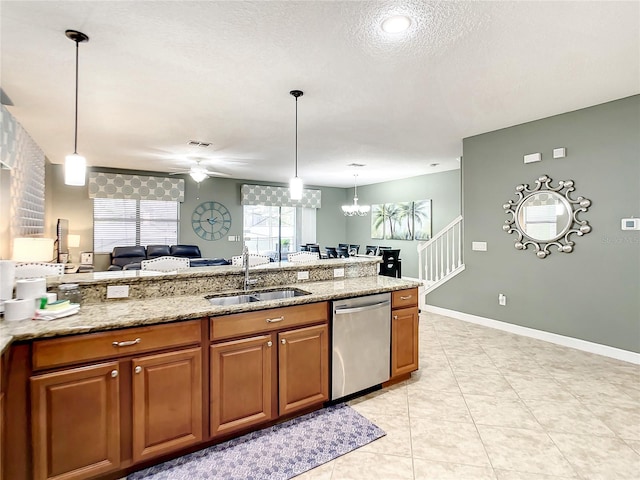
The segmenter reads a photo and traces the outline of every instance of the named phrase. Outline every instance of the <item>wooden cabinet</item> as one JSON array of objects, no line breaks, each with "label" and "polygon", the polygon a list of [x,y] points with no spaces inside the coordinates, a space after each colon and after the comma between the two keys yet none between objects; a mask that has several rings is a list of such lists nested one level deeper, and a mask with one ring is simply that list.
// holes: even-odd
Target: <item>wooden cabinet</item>
[{"label": "wooden cabinet", "polygon": [[[251,336],[212,344],[210,353],[211,371],[210,401],[211,405],[210,419],[212,436],[245,429],[312,406],[321,404],[328,399],[328,304],[323,303],[267,310],[211,319],[211,339],[226,338],[232,335],[240,336],[247,335]],[[311,323],[322,324],[296,328]],[[235,322],[230,322],[229,317],[234,317]]]},{"label": "wooden cabinet", "polygon": [[418,369],[418,306],[418,290],[416,288],[393,292],[392,297],[391,346],[391,380],[407,375]]},{"label": "wooden cabinet", "polygon": [[4,479],[4,472],[3,468],[4,462],[4,447],[5,441],[4,437],[5,433],[5,428],[4,426],[5,422],[4,417],[5,417],[4,394],[5,390],[4,373],[4,361],[3,356],[4,355],[0,354],[0,480]]},{"label": "wooden cabinet", "polygon": [[202,379],[201,366],[202,360],[201,347],[141,357],[132,359],[133,376],[132,381],[133,461],[137,462],[194,444],[202,441]]},{"label": "wooden cabinet", "polygon": [[327,400],[328,396],[328,344],[328,325],[320,325],[282,332],[278,334],[279,415],[288,414]]},{"label": "wooden cabinet", "polygon": [[33,445],[33,476],[34,480],[57,479],[71,480],[80,479],[117,470],[120,464],[119,366],[116,361],[36,376],[31,379],[31,402]]},{"label": "wooden cabinet", "polygon": [[263,423],[273,418],[273,385],[275,366],[273,352],[275,348],[273,335],[268,334],[211,345],[210,351],[211,373],[210,403],[211,407],[210,419],[212,436],[243,429],[252,425]]},{"label": "wooden cabinet", "polygon": [[[33,479],[38,480],[81,480],[108,473],[129,465],[190,446],[203,441],[202,372],[202,321],[196,320],[152,327],[143,327],[38,341],[33,344],[33,363],[36,374],[31,377],[31,414],[33,457]],[[92,362],[107,357],[101,364]]]}]

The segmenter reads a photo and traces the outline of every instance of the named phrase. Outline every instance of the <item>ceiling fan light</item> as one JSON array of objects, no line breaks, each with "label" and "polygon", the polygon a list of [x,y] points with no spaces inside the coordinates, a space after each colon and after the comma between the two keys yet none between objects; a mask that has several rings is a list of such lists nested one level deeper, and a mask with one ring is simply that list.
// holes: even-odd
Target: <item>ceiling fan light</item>
[{"label": "ceiling fan light", "polygon": [[189,173],[191,177],[195,182],[199,183],[207,178],[208,176],[205,170],[204,169],[195,167],[191,169]]},{"label": "ceiling fan light", "polygon": [[301,200],[303,192],[303,180],[297,176],[290,179],[289,192],[290,199],[295,200]]},{"label": "ceiling fan light", "polygon": [[66,156],[64,165],[65,185],[74,186],[85,186],[86,170],[86,158],[76,153]]}]

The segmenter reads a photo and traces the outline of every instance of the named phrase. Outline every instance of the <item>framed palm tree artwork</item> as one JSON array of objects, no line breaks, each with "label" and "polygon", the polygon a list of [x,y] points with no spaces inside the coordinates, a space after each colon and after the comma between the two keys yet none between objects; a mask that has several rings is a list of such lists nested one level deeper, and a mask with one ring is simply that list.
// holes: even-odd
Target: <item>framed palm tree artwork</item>
[{"label": "framed palm tree artwork", "polygon": [[415,232],[414,237],[415,240],[427,240],[431,239],[432,233],[432,226],[431,199],[427,200],[414,201],[413,213],[414,225]]},{"label": "framed palm tree artwork", "polygon": [[386,204],[388,222],[385,223],[385,239],[406,240],[413,240],[413,234],[414,221],[413,214],[413,202],[396,202],[398,203]]},{"label": "framed palm tree artwork", "polygon": [[371,239],[384,239],[384,229],[386,218],[386,210],[384,204],[373,204],[371,210]]}]

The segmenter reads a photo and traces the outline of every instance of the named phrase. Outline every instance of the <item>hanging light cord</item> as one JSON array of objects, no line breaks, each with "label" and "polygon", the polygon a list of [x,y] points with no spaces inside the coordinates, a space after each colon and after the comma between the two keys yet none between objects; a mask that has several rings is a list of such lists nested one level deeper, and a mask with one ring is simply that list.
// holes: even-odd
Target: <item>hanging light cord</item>
[{"label": "hanging light cord", "polygon": [[79,56],[79,41],[76,40],[76,61],[75,84],[75,115],[74,138],[74,154],[77,154],[77,141],[78,127],[77,129],[78,123],[78,82],[79,60],[78,62]]},{"label": "hanging light cord", "polygon": [[298,96],[295,97],[296,102],[295,115],[295,177],[298,177],[297,173],[298,165]]}]

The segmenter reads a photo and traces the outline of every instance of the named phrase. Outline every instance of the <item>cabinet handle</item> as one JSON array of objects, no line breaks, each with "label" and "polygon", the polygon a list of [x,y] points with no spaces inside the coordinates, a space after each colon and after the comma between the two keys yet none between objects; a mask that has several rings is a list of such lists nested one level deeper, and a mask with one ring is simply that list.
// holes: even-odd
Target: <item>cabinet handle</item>
[{"label": "cabinet handle", "polygon": [[136,374],[140,374],[142,371],[142,367],[140,366],[136,366],[134,370]]},{"label": "cabinet handle", "polygon": [[267,344],[268,347],[271,347],[273,345],[272,341],[268,341]]},{"label": "cabinet handle", "polygon": [[273,318],[267,318],[266,321],[268,323],[273,323],[280,322],[284,320],[284,316],[279,316],[281,317]]},{"label": "cabinet handle", "polygon": [[408,300],[412,298],[412,295],[407,295],[409,296],[400,296],[400,299],[403,300]]},{"label": "cabinet handle", "polygon": [[116,378],[118,375],[118,371],[116,370],[112,370],[111,372],[111,376],[112,378]]},{"label": "cabinet handle", "polygon": [[282,340],[281,338],[281,342],[283,345],[287,343],[286,341],[287,340],[283,338]]},{"label": "cabinet handle", "polygon": [[112,342],[113,347],[125,347],[135,345],[141,342],[141,338],[136,338],[135,340],[118,342]]},{"label": "cabinet handle", "polygon": [[397,320],[398,318],[397,314],[396,316],[395,314],[393,317],[394,320]]}]

